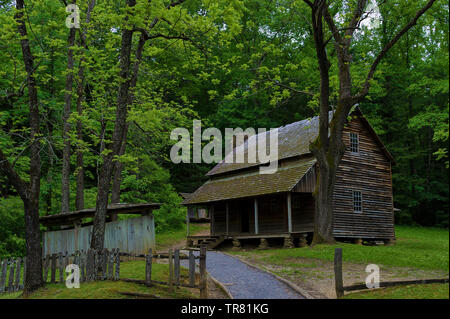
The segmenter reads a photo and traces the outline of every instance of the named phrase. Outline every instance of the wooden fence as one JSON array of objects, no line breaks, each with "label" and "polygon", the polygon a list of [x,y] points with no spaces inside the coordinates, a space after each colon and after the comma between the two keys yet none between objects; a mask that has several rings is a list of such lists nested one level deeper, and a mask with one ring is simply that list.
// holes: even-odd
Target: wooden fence
[{"label": "wooden fence", "polygon": [[[5,259],[0,261],[0,293],[7,292],[14,292],[23,289],[24,284],[22,278],[25,278],[26,266],[26,257],[22,258],[13,258]],[[23,272],[23,275],[20,274]]]},{"label": "wooden fence", "polygon": [[[372,288],[368,288],[366,284],[359,284],[348,286],[343,286],[342,261],[342,248],[335,248],[334,262],[335,282],[335,286],[336,294],[337,298],[343,298],[345,291],[353,291],[369,289],[374,289]],[[387,287],[403,285],[420,284],[443,283],[448,283],[450,279],[446,278],[441,279],[431,279],[411,280],[403,281],[381,282],[379,283],[379,287]]]},{"label": "wooden fence", "polygon": [[[46,255],[43,261],[43,266],[44,282],[56,283],[57,282],[62,283],[68,278],[64,276],[66,266],[70,264],[77,264],[80,270],[80,282],[100,280],[118,280],[120,276],[120,250],[113,248],[110,252],[107,248],[99,252],[91,249],[86,252],[84,250],[78,251],[72,254],[63,253]],[[56,277],[58,269],[58,281]],[[50,275],[50,279],[48,279],[49,273]]]},{"label": "wooden fence", "polygon": [[[88,252],[78,251],[72,254],[65,253],[51,254],[46,255],[43,259],[43,276],[44,282],[57,283],[65,283],[67,276],[65,269],[67,265],[72,264],[78,265],[80,272],[80,282],[99,280],[118,280],[120,277],[120,253],[119,249],[113,249],[110,251],[106,248],[100,252],[93,250],[88,250]],[[23,289],[26,272],[26,257],[22,258],[13,258],[0,261],[0,293],[5,292],[13,292]]]},{"label": "wooden fence", "polygon": [[[140,283],[151,287],[153,284],[168,285],[172,291],[175,287],[200,288],[200,298],[207,299],[207,284],[206,261],[206,245],[201,245],[199,257],[194,255],[194,250],[187,250],[190,252],[187,256],[180,253],[179,249],[174,250],[170,249],[167,253],[163,253],[153,254],[152,249],[144,256],[146,261],[145,274],[145,280],[131,279],[124,278],[123,281]],[[166,282],[152,279],[152,263],[154,258],[159,259],[168,259],[169,271],[168,281]],[[181,277],[181,260],[188,260],[188,282],[182,282]],[[196,280],[196,260],[199,260],[199,281]]]}]

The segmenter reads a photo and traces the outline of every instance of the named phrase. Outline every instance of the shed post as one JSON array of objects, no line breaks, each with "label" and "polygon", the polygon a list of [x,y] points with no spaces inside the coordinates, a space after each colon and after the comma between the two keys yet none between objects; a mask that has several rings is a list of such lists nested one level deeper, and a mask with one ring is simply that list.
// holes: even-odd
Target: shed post
[{"label": "shed post", "polygon": [[254,201],[254,217],[255,221],[254,226],[255,224],[255,234],[257,234],[259,233],[258,216],[258,205],[257,198],[255,198]]},{"label": "shed post", "polygon": [[291,233],[292,233],[292,216],[291,199],[291,194],[289,191],[287,194],[287,206],[288,224],[288,232]]},{"label": "shed post", "polygon": [[226,205],[226,234],[228,237],[229,233],[229,204],[227,200]]}]

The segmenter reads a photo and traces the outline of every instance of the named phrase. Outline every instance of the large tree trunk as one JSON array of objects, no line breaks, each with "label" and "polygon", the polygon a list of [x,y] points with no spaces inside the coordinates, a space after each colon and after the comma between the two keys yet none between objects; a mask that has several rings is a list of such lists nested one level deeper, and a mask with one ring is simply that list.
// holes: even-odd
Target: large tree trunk
[{"label": "large tree trunk", "polygon": [[41,171],[40,158],[40,144],[38,139],[40,122],[39,116],[38,99],[37,90],[34,75],[33,57],[30,49],[26,27],[23,17],[24,0],[16,0],[16,4],[17,12],[15,18],[18,24],[18,30],[21,37],[21,43],[23,58],[27,75],[30,115],[31,140],[32,142],[30,149],[30,177],[29,190],[26,198],[21,197],[24,201],[25,215],[26,243],[27,257],[26,264],[27,270],[25,279],[24,292],[28,293],[42,286],[43,286],[42,265],[41,235],[39,221],[39,206],[40,184]]},{"label": "large tree trunk", "polygon": [[[333,195],[337,169],[345,150],[345,146],[342,140],[343,129],[352,106],[361,101],[368,93],[370,82],[380,61],[396,43],[410,28],[416,24],[418,19],[431,7],[435,0],[429,0],[425,6],[417,12],[413,19],[394,36],[383,48],[376,57],[370,68],[365,81],[359,93],[352,95],[352,80],[350,74],[350,67],[352,60],[350,52],[350,46],[355,30],[359,28],[359,23],[368,0],[358,0],[349,20],[345,28],[339,29],[336,25],[333,18],[328,11],[328,5],[326,0],[316,0],[312,2],[308,0],[303,1],[311,7],[312,13],[312,27],[320,73],[320,97],[319,134],[315,141],[310,145],[310,149],[317,159],[319,170],[315,195],[316,204],[315,223],[315,229],[313,244],[334,242],[332,225],[333,217]],[[338,61],[339,91],[338,103],[330,124],[328,120],[329,105],[329,68],[330,64],[327,57],[326,44],[333,38]],[[323,20],[327,23],[332,35],[329,40],[324,41],[323,32]]]},{"label": "large tree trunk", "polygon": [[71,113],[72,98],[73,78],[73,69],[74,65],[73,48],[75,41],[76,29],[72,27],[69,31],[68,42],[67,65],[68,72],[66,76],[65,93],[65,105],[63,115],[63,138],[64,146],[63,150],[62,167],[61,197],[61,212],[65,213],[70,211],[70,167],[71,145],[69,134],[70,132],[71,126],[68,120]]},{"label": "large tree trunk", "polygon": [[[119,160],[118,160],[114,162],[113,177],[112,187],[111,194],[111,203],[120,203],[121,184],[122,178],[123,163]],[[126,150],[126,136],[125,139],[122,143],[122,144],[119,155],[120,156],[124,155]],[[117,216],[118,215],[114,215],[112,220],[116,220]]]},{"label": "large tree trunk", "polygon": [[329,128],[329,96],[330,92],[329,81],[329,73],[330,63],[328,59],[324,42],[323,25],[323,16],[325,4],[323,2],[312,8],[312,24],[317,58],[319,63],[320,79],[319,134],[315,141],[310,145],[310,149],[317,159],[319,171],[316,190],[313,194],[315,198],[315,227],[313,243],[333,242],[334,240],[332,233],[332,207],[333,187],[335,176],[334,166],[328,160],[327,153],[329,149],[328,126]]},{"label": "large tree trunk", "polygon": [[[84,165],[83,150],[78,146],[77,152],[77,156],[76,163],[77,167],[76,172],[76,195],[75,202],[76,210],[80,210],[84,209]],[[83,113],[82,102],[84,94],[84,67],[81,65],[83,61],[81,61],[79,69],[78,76],[77,101],[77,114],[81,117]],[[77,138],[79,142],[83,140],[82,124],[81,120],[77,120]]]},{"label": "large tree trunk", "polygon": [[[76,210],[80,210],[84,209],[84,165],[83,150],[78,146],[77,153],[77,164],[76,195],[75,202]],[[85,58],[84,57],[80,59],[80,64],[78,73],[77,102],[76,106],[78,115],[81,117],[83,113],[83,108],[82,103],[84,99],[85,79],[85,65],[84,67]],[[91,0],[88,6],[86,17],[86,27],[89,23],[91,18],[91,14],[95,6],[96,0]],[[77,137],[78,141],[82,141],[83,139],[82,123],[80,119],[77,122]],[[85,49],[87,49],[86,38],[87,26],[81,34],[81,41]]]},{"label": "large tree trunk", "polygon": [[[139,68],[145,43],[146,41],[145,36],[141,34],[136,51],[135,57],[135,61],[133,67],[133,73],[130,81],[130,85],[128,103],[129,107],[133,102],[133,97],[134,95],[132,91],[136,86],[139,72]],[[119,160],[114,163],[114,166],[112,192],[111,199],[111,203],[120,203],[120,189],[122,178],[123,163]],[[124,135],[122,143],[120,150],[120,156],[124,155],[126,150],[126,142],[128,130],[128,124],[127,124]],[[117,220],[117,215],[113,215],[113,220]]]},{"label": "large tree trunk", "polygon": [[[53,183],[53,169],[54,161],[53,156],[53,151],[51,143],[48,143],[49,165],[47,172],[46,183],[47,181],[47,193],[45,197],[45,201],[46,207],[45,214],[50,216],[52,209]],[[50,58],[50,75],[51,75],[49,91],[50,91],[50,100],[54,99],[55,86],[54,83],[54,70],[55,62],[54,51],[55,50],[51,49]],[[46,111],[46,118],[48,119],[46,122],[47,129],[47,133],[50,139],[53,135],[52,109],[49,106]]]},{"label": "large tree trunk", "polygon": [[[128,28],[123,28],[122,35],[120,57],[120,81],[117,106],[116,109],[116,118],[112,140],[112,151],[105,156],[99,175],[96,210],[93,227],[90,249],[102,250],[104,246],[104,235],[109,193],[111,184],[114,156],[118,155],[124,139],[127,125],[126,123],[128,110],[128,105],[130,82],[130,66],[133,31]],[[136,0],[127,0],[127,6],[132,7],[136,5]],[[124,19],[128,20],[128,16]]]}]

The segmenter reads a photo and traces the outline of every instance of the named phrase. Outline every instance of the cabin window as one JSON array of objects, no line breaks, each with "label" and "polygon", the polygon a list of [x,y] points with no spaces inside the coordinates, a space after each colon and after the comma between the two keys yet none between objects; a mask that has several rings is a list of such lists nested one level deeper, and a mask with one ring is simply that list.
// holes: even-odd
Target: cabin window
[{"label": "cabin window", "polygon": [[359,143],[358,134],[356,133],[351,132],[350,135],[350,149],[352,153],[359,153]]},{"label": "cabin window", "polygon": [[354,212],[359,213],[363,212],[362,211],[362,195],[361,191],[353,191],[353,206]]}]

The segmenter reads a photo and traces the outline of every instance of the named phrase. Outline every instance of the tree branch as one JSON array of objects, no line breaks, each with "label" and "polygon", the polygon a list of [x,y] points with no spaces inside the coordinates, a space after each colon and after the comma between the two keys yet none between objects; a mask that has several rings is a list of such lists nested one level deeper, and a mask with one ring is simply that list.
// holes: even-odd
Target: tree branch
[{"label": "tree branch", "polygon": [[267,77],[269,81],[273,82],[276,85],[287,89],[291,91],[299,94],[303,94],[311,96],[314,96],[314,94],[310,92],[300,90],[296,89],[272,79],[269,77]]},{"label": "tree branch", "polygon": [[21,198],[22,200],[26,201],[28,198],[28,192],[29,184],[24,181],[17,173],[12,166],[6,156],[0,148],[0,169],[5,175],[8,179],[8,180],[14,187]]},{"label": "tree branch", "polygon": [[375,72],[377,67],[381,60],[387,53],[398,41],[406,32],[416,24],[418,20],[433,4],[436,0],[429,0],[425,6],[420,10],[416,14],[414,18],[402,29],[392,38],[390,42],[386,44],[386,45],[379,53],[371,66],[362,89],[358,94],[353,97],[356,103],[367,95],[370,87],[370,82]]}]

